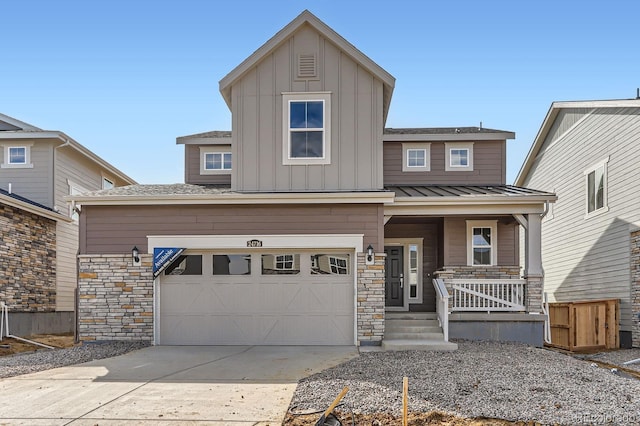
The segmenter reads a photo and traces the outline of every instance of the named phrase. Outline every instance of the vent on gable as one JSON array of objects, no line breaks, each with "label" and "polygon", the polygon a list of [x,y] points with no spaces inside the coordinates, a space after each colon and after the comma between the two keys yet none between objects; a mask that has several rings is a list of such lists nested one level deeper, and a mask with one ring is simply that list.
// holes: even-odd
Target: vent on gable
[{"label": "vent on gable", "polygon": [[298,54],[298,61],[297,74],[298,78],[305,78],[303,79],[313,78],[317,77],[317,73],[316,54]]}]

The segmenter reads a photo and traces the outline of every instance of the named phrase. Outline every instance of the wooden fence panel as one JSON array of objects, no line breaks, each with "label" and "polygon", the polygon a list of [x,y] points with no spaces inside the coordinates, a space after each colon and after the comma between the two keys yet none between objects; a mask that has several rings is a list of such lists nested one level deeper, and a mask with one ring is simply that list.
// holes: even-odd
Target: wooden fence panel
[{"label": "wooden fence panel", "polygon": [[571,351],[582,351],[619,348],[619,302],[616,298],[607,300],[600,300],[549,304],[549,317],[551,333],[552,346]]}]

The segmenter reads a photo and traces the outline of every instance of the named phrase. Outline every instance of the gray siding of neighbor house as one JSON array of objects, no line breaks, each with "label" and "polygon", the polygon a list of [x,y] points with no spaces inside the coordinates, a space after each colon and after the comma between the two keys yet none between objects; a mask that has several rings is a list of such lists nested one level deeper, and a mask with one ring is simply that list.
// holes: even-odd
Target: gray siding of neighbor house
[{"label": "gray siding of neighbor house", "polygon": [[[30,152],[32,168],[0,168],[0,187],[6,190],[10,182],[12,185],[12,192],[46,206],[52,208],[54,204],[53,193],[53,152],[54,148],[53,143],[45,140],[18,140],[14,142],[2,141],[1,145],[22,146],[26,144],[32,144],[30,147]],[[4,149],[0,149],[0,154],[0,163],[4,162]]]},{"label": "gray siding of neighbor house", "polygon": [[[202,159],[200,147],[204,145],[185,145],[185,183],[193,184],[216,185],[231,185],[231,173],[225,174],[210,174],[204,175],[200,174],[200,167]],[[210,145],[210,146],[223,149],[227,148],[230,152],[232,148],[228,145]],[[232,162],[236,159],[232,157]],[[232,163],[232,168],[236,165]]]},{"label": "gray siding of neighbor house", "polygon": [[378,204],[363,204],[325,205],[312,205],[268,206],[261,205],[229,206],[84,206],[80,223],[80,254],[106,254],[129,253],[135,244],[142,252],[147,252],[147,235],[243,235],[292,234],[364,234],[364,248],[370,244],[378,250],[383,251],[383,206]]},{"label": "gray siding of neighbor house", "polygon": [[[467,251],[466,220],[490,220],[501,219],[496,217],[478,218],[466,218],[446,217],[444,220],[444,251],[443,256],[444,262],[444,266],[454,266],[467,265]],[[519,226],[512,217],[507,217],[504,221],[498,220],[497,225],[498,240],[497,241],[497,260],[499,266],[515,266],[519,265]]]},{"label": "gray siding of neighbor house", "polygon": [[476,184],[481,185],[486,184],[497,185],[506,183],[506,141],[478,141],[468,140],[474,142],[473,149],[474,157],[473,161],[474,171],[445,171],[445,142],[430,142],[430,171],[422,172],[403,172],[402,168],[403,162],[403,155],[402,142],[384,142],[384,181],[385,185],[436,184]]},{"label": "gray siding of neighbor house", "polygon": [[[70,194],[70,183],[81,187],[87,191],[94,191],[102,188],[103,170],[71,147],[66,147],[55,150],[55,204],[63,215],[70,215],[70,204],[63,198]],[[78,222],[69,222],[58,221],[56,226],[57,240],[57,278],[56,311],[74,311],[74,294],[77,283],[77,273],[76,258],[78,251]],[[104,172],[104,176],[110,179],[117,187],[127,184],[108,173]]]},{"label": "gray siding of neighbor house", "polygon": [[[640,222],[640,200],[637,194],[640,181],[638,147],[640,143],[640,108],[605,108],[591,112],[570,110],[558,115],[554,128],[565,130],[551,133],[537,157],[524,183],[528,187],[556,192],[558,197],[551,214],[544,219],[542,229],[542,258],[545,270],[545,290],[553,301],[570,301],[617,298],[621,300],[621,331],[631,331],[632,323],[630,301],[630,233]],[[608,157],[607,211],[586,218],[586,171]],[[583,115],[578,123],[579,111]]]},{"label": "gray siding of neighbor house", "polygon": [[[322,190],[360,190],[381,189],[383,185],[382,166],[383,83],[372,75],[308,25],[305,25],[231,87],[232,108],[233,158],[239,165],[232,170],[232,188],[239,190],[315,191]],[[331,131],[327,141],[331,146],[331,163],[326,165],[283,165],[283,92],[312,92],[331,91]],[[296,59],[300,53],[317,55],[318,80],[295,80]]]}]

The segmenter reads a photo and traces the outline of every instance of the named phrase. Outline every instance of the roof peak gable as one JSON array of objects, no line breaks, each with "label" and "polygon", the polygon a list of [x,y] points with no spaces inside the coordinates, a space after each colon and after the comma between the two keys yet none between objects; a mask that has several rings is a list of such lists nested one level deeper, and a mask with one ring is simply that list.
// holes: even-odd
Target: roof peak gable
[{"label": "roof peak gable", "polygon": [[364,68],[383,82],[384,110],[384,118],[386,119],[391,97],[395,84],[395,78],[322,21],[306,9],[290,22],[219,81],[219,89],[229,108],[231,108],[231,86],[242,77],[266,56],[280,46],[304,25],[308,25],[334,44],[341,50]]}]

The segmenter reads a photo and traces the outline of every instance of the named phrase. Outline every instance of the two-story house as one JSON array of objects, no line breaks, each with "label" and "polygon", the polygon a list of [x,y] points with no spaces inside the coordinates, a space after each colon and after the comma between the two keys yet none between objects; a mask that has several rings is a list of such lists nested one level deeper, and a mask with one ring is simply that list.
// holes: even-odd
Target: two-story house
[{"label": "two-story house", "polygon": [[544,220],[542,253],[545,267],[545,289],[551,301],[568,302],[618,298],[620,307],[619,328],[619,341],[621,347],[640,346],[640,203],[636,191],[640,185],[637,148],[640,141],[640,97],[633,99],[589,101],[554,102],[548,112],[516,180],[516,184],[528,186],[557,193],[558,200]]},{"label": "two-story house", "polygon": [[[480,127],[384,129],[396,79],[306,10],[220,81],[220,91],[232,114],[232,129],[178,137],[177,142],[185,147],[185,185],[135,185],[71,197],[82,206],[80,241],[80,335],[83,340],[142,339],[168,345],[283,345],[382,345],[390,349],[420,345],[450,349],[449,337],[506,339],[542,344],[540,233],[541,216],[554,194],[505,185],[506,142],[514,133]],[[525,265],[519,265],[519,226],[526,226]]]},{"label": "two-story house", "polygon": [[0,250],[0,301],[7,305],[11,316],[11,333],[18,335],[51,332],[70,332],[74,330],[75,289],[77,284],[78,212],[72,209],[64,196],[136,183],[136,182],[62,132],[44,130],[0,113],[0,199],[2,234]]}]

